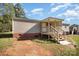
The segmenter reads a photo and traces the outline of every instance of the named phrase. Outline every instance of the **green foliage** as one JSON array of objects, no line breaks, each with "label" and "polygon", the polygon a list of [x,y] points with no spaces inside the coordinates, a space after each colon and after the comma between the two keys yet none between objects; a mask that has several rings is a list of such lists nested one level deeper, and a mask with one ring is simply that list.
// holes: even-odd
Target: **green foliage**
[{"label": "green foliage", "polygon": [[0,8],[4,9],[0,11],[1,14],[0,19],[0,32],[7,32],[12,31],[12,20],[14,16],[15,12],[14,14],[14,5],[11,3],[2,3],[1,7]]},{"label": "green foliage", "polygon": [[2,22],[0,22],[0,32],[2,32]]},{"label": "green foliage", "polygon": [[25,14],[23,8],[22,9],[21,4],[17,3],[15,6],[15,17],[25,17]]},{"label": "green foliage", "polygon": [[[11,19],[10,15],[6,14],[2,16],[1,15],[0,20],[0,32],[8,32],[12,30],[12,17]],[[1,19],[1,17],[2,17],[4,18]]]},{"label": "green foliage", "polygon": [[19,3],[18,2],[15,6],[11,3],[1,3],[0,6],[0,32],[7,32],[12,31],[12,23],[13,17],[25,17],[25,13],[24,13],[23,9]]},{"label": "green foliage", "polygon": [[0,33],[2,30],[2,19],[3,19],[0,15]]},{"label": "green foliage", "polygon": [[8,32],[12,30],[12,17],[10,15],[6,14],[4,15],[3,16],[3,32]]}]

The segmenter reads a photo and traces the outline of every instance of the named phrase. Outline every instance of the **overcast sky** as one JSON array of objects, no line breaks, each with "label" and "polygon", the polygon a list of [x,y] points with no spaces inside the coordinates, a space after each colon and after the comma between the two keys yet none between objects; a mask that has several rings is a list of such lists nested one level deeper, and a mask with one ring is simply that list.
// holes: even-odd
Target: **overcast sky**
[{"label": "overcast sky", "polygon": [[22,8],[23,7],[27,17],[30,18],[39,20],[49,17],[53,17],[57,18],[64,19],[65,24],[66,23],[75,24],[79,24],[79,3],[70,3],[72,4],[67,3],[63,4],[65,3],[51,3],[53,4],[49,3],[25,3],[27,4],[22,4]]}]

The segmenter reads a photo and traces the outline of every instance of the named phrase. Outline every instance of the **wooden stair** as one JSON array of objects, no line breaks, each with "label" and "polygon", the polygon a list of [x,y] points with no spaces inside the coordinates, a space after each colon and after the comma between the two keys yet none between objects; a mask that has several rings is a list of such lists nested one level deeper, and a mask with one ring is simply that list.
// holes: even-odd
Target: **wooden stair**
[{"label": "wooden stair", "polygon": [[[74,41],[72,41],[72,38],[66,36],[68,35],[64,34],[63,35],[64,31],[60,28],[55,28],[52,26],[51,25],[50,36],[60,44],[69,46],[73,46],[74,47],[76,45]],[[64,43],[60,43],[62,42],[66,42],[66,44]]]}]

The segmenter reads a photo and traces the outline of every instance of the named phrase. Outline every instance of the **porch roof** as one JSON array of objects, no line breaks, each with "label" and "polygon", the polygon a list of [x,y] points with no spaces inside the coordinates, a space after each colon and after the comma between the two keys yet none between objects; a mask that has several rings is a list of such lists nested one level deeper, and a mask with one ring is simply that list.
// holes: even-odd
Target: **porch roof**
[{"label": "porch roof", "polygon": [[62,19],[50,17],[47,18],[42,20],[41,22],[59,22],[64,20]]}]

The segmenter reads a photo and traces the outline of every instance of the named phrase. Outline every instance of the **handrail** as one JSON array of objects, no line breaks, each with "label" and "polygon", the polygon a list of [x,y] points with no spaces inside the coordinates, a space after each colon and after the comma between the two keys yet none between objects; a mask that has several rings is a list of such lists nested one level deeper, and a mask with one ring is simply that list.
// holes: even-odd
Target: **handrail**
[{"label": "handrail", "polygon": [[[73,39],[71,38],[66,36],[66,34],[64,34],[65,38],[68,38]],[[64,32],[64,30],[60,28],[59,29]]]},{"label": "handrail", "polygon": [[59,27],[56,27],[59,29],[64,32],[64,30]]},{"label": "handrail", "polygon": [[53,34],[55,38],[57,38],[58,41],[59,35],[57,29],[55,29],[52,25],[51,28],[55,31],[51,34]]},{"label": "handrail", "polygon": [[[56,28],[58,29],[64,33],[64,30],[59,27]],[[69,39],[66,37],[66,34],[63,34],[63,38],[65,39]]]},{"label": "handrail", "polygon": [[[57,37],[59,38],[59,34],[58,33],[59,33],[56,28],[55,29],[52,25],[51,28],[55,31],[54,33],[55,37]],[[66,36],[66,34],[63,35],[65,36],[61,36],[65,38],[63,39],[73,42],[72,39],[72,38]],[[60,27],[59,29],[64,32],[64,29],[63,31]],[[55,32],[56,32],[57,32],[57,36],[56,36]]]},{"label": "handrail", "polygon": [[[54,30],[54,34],[53,34],[55,38],[57,38],[58,39],[59,38],[59,32],[57,31],[57,29],[52,26],[51,27]],[[72,41],[72,38],[66,36],[66,34],[64,34],[62,37],[64,37],[64,39],[69,41],[72,42],[72,44],[75,44],[75,42],[74,41]],[[60,27],[59,29],[61,29],[61,31],[63,31],[64,32],[64,30],[61,29]],[[56,32],[56,33],[55,33]],[[55,34],[56,34],[56,35]]]},{"label": "handrail", "polygon": [[76,43],[72,40],[73,38],[66,36],[66,39],[71,42],[75,45]]},{"label": "handrail", "polygon": [[53,29],[58,33],[58,31],[52,26],[50,27]]}]

